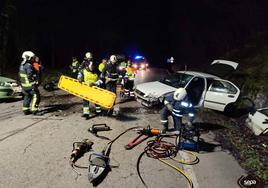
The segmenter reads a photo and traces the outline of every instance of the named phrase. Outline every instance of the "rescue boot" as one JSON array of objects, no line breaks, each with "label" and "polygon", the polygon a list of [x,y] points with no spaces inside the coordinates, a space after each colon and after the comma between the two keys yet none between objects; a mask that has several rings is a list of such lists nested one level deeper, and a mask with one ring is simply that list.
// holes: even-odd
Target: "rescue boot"
[{"label": "rescue boot", "polygon": [[30,115],[31,113],[31,111],[29,110],[25,110],[23,111],[24,115]]},{"label": "rescue boot", "polygon": [[32,114],[35,116],[40,116],[44,115],[44,113],[38,110],[34,111],[32,111]]},{"label": "rescue boot", "polygon": [[163,127],[162,132],[164,135],[168,130],[168,123],[163,123]]}]

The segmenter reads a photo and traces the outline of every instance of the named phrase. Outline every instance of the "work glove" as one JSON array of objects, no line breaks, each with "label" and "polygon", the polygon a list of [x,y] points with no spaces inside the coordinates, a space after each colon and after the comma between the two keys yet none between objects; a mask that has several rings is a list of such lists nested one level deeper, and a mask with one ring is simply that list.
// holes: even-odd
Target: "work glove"
[{"label": "work glove", "polygon": [[168,104],[166,105],[169,111],[172,112],[173,110],[173,106],[170,104]]}]

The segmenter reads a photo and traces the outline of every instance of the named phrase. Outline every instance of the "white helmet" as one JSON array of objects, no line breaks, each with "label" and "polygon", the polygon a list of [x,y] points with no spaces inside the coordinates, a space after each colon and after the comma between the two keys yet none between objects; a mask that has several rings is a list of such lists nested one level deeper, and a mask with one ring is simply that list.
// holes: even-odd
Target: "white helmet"
[{"label": "white helmet", "polygon": [[187,93],[186,89],[182,88],[178,88],[174,93],[174,94],[173,96],[174,100],[180,101],[178,100],[182,100],[186,97]]},{"label": "white helmet", "polygon": [[29,60],[35,56],[35,54],[31,51],[24,51],[22,55],[22,58],[25,60]]},{"label": "white helmet", "polygon": [[111,55],[110,57],[110,61],[113,63],[115,63],[117,61],[117,57],[115,55]]},{"label": "white helmet", "polygon": [[88,59],[92,59],[93,57],[92,53],[88,52],[85,54],[85,58]]}]

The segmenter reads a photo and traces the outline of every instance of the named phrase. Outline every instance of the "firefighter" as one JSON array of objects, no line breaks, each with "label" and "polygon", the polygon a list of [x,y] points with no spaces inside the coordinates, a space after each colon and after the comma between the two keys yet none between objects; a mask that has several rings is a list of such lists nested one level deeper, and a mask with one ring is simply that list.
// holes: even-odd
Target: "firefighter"
[{"label": "firefighter", "polygon": [[39,115],[38,112],[38,108],[40,101],[40,93],[38,89],[38,78],[36,74],[33,66],[35,55],[33,52],[29,51],[25,51],[22,55],[23,60],[21,63],[19,70],[19,76],[22,89],[24,95],[23,102],[23,112],[26,116],[32,113],[34,115]]},{"label": "firefighter", "polygon": [[[101,63],[99,64],[98,69],[100,75],[107,64],[107,59],[105,58],[103,58]],[[99,85],[100,88],[104,88],[105,90],[106,87],[104,82],[103,81],[101,85]]]},{"label": "firefighter", "polygon": [[134,86],[135,74],[135,70],[133,66],[132,67],[132,63],[131,60],[128,60],[126,69],[126,73],[125,73],[124,77],[123,81],[124,79],[124,95],[128,97],[134,97],[134,89],[133,91]]},{"label": "firefighter", "polygon": [[99,64],[98,69],[101,74],[103,70],[107,63],[107,59],[105,58],[103,58],[101,63]]},{"label": "firefighter", "polygon": [[79,66],[79,62],[76,57],[72,57],[72,62],[70,66],[71,72],[71,77],[76,78],[77,78],[78,71],[80,64]]},{"label": "firefighter", "polygon": [[164,101],[165,106],[161,109],[160,113],[161,121],[163,128],[162,132],[165,133],[168,129],[168,117],[171,115],[173,119],[175,132],[176,131],[177,133],[180,129],[182,125],[182,116],[186,114],[190,123],[193,121],[194,117],[194,108],[192,104],[188,99],[186,90],[184,88],[180,88],[175,91],[173,95],[168,96]]},{"label": "firefighter", "polygon": [[[119,77],[116,62],[117,64],[117,57],[115,55],[111,55],[109,61],[102,71],[100,77],[103,81],[105,84],[105,88],[110,91],[116,94],[116,92],[117,82]],[[108,111],[108,115],[112,115],[113,113],[113,108],[112,108]]]},{"label": "firefighter", "polygon": [[84,58],[84,59],[80,65],[79,66],[78,71],[79,71],[85,68],[87,64],[88,65],[91,61],[93,64],[93,54],[90,52],[86,52]]},{"label": "firefighter", "polygon": [[[98,80],[98,75],[96,71],[95,70],[94,65],[92,61],[85,61],[83,67],[84,65],[84,68],[78,72],[78,78],[79,82],[84,83],[90,86],[96,85],[97,86],[101,84],[101,82],[102,81]],[[90,102],[86,100],[83,100],[83,112],[82,117],[85,117],[85,119],[88,119],[93,116],[90,111],[89,106],[90,106]],[[99,105],[95,105],[96,114],[100,114],[101,112],[101,108]]]},{"label": "firefighter", "polygon": [[36,57],[35,55],[33,64],[34,76],[38,77],[36,78],[38,81],[38,86],[41,84],[42,80],[42,75],[43,67],[39,57],[37,55]]}]

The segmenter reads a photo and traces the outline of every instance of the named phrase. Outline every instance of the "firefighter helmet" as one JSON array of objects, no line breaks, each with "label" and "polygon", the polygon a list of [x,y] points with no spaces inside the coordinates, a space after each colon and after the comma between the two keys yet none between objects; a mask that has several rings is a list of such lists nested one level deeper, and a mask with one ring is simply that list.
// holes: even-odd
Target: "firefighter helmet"
[{"label": "firefighter helmet", "polygon": [[117,57],[115,55],[111,55],[110,57],[110,61],[113,63],[115,63],[117,61]]},{"label": "firefighter helmet", "polygon": [[35,54],[31,51],[24,51],[22,55],[22,58],[25,60],[29,60],[35,56]]},{"label": "firefighter helmet", "polygon": [[178,100],[182,100],[186,97],[187,93],[186,89],[184,88],[178,88],[174,93],[173,97],[174,99],[180,101]]},{"label": "firefighter helmet", "polygon": [[93,57],[92,53],[88,52],[85,54],[85,58],[88,59],[92,59]]}]

